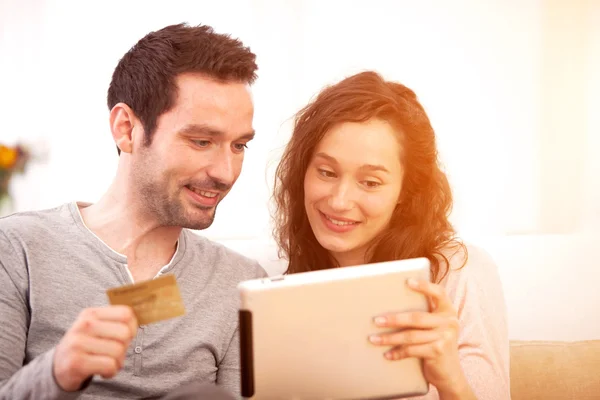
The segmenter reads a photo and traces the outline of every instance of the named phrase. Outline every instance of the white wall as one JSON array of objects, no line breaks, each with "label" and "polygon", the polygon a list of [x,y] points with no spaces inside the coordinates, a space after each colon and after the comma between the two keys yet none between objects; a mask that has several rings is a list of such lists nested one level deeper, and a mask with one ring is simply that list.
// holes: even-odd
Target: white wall
[{"label": "white wall", "polygon": [[[45,207],[74,199],[95,200],[109,183],[115,171],[116,156],[108,128],[105,97],[112,70],[124,52],[148,31],[179,21],[204,22],[243,38],[258,55],[260,78],[255,88],[257,140],[251,145],[241,180],[219,209],[219,218],[206,234],[215,237],[255,237],[268,231],[269,220],[266,207],[272,176],[264,173],[266,161],[277,163],[277,150],[288,140],[291,116],[325,85],[362,69],[372,68],[415,89],[429,113],[439,138],[441,152],[456,193],[454,221],[464,234],[536,232],[539,227],[538,137],[540,80],[534,78],[542,69],[542,9],[540,1],[512,2],[481,2],[472,0],[408,2],[388,1],[353,2],[331,1],[170,2],[168,8],[159,2],[92,2],[31,0],[29,10],[17,1],[8,1],[10,9],[1,17],[9,22],[3,42],[2,110],[10,110],[2,121],[2,137],[45,139],[50,147],[50,160],[41,168],[32,171],[21,186],[17,181],[14,189],[18,210]],[[143,3],[144,18],[132,18]]]},{"label": "white wall", "polygon": [[587,67],[587,78],[585,95],[587,102],[586,113],[587,131],[586,152],[584,157],[587,163],[585,170],[585,186],[587,190],[584,197],[586,201],[585,208],[585,229],[590,232],[597,231],[600,224],[600,158],[597,153],[600,148],[600,2],[589,0],[589,11],[587,15],[587,29],[589,33],[587,42],[588,48],[586,63]]},{"label": "white wall", "polygon": [[[600,243],[595,227],[600,223],[600,118],[600,3],[593,0],[499,0],[351,1],[185,1],[153,2],[145,1],[5,0],[0,3],[0,142],[25,140],[48,150],[47,157],[14,182],[15,210],[41,209],[76,199],[95,201],[114,177],[117,156],[109,131],[105,97],[111,74],[120,57],[147,32],[175,22],[206,23],[241,38],[258,54],[259,79],[255,86],[257,139],[250,146],[240,180],[219,208],[214,226],[201,233],[218,240],[267,240],[270,233],[268,202],[273,171],[280,149],[289,137],[291,117],[324,85],[363,69],[372,68],[415,89],[429,114],[438,135],[441,154],[457,198],[452,219],[463,236],[474,243],[484,242],[499,262],[510,309],[514,336],[600,337],[600,322],[589,322],[598,312],[598,300],[577,301],[580,293],[594,293],[599,279],[593,251]],[[569,321],[558,334],[550,325],[557,320],[553,310],[560,310],[560,321]],[[572,327],[575,318],[587,318],[583,333]],[[531,293],[536,300],[522,303],[522,294]],[[575,283],[580,277],[582,286],[566,287],[564,282]],[[524,311],[537,310],[535,321]]]}]

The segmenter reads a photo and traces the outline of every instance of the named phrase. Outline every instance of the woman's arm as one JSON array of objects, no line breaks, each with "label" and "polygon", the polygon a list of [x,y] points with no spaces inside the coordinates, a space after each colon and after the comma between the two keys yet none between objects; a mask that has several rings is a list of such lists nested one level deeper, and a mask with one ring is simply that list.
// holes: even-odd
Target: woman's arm
[{"label": "woman's arm", "polygon": [[442,283],[458,312],[460,328],[458,340],[460,363],[466,379],[476,398],[480,400],[501,400],[510,399],[510,354],[505,297],[496,264],[486,252],[476,247],[469,247],[468,262],[463,269],[452,271]]},{"label": "woman's arm", "polygon": [[[510,399],[509,345],[506,306],[503,291],[496,264],[484,250],[470,245],[468,251],[468,263],[459,270],[464,261],[464,255],[459,253],[450,259],[451,271],[441,283],[457,312],[460,328],[457,342],[460,364],[467,384],[474,397],[480,400],[501,400]],[[469,398],[467,394],[462,394],[466,397],[450,397],[454,394],[448,393],[449,398]],[[440,393],[439,398],[445,400],[447,394]]]},{"label": "woman's arm", "polygon": [[409,313],[389,314],[376,319],[376,324],[399,330],[392,333],[378,335],[372,338],[373,343],[393,347],[386,355],[391,359],[418,357],[423,359],[426,378],[434,387],[424,399],[510,399],[508,352],[508,336],[506,326],[506,314],[502,290],[495,266],[488,255],[476,248],[469,252],[469,262],[462,268],[458,269],[463,263],[457,255],[451,259],[451,271],[439,285],[424,281],[412,287],[428,296],[432,305],[432,313]]}]

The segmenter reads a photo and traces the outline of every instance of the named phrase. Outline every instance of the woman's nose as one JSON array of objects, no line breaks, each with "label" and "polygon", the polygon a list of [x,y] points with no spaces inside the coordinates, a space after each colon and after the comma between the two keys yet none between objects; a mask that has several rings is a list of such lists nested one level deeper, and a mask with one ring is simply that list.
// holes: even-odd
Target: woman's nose
[{"label": "woman's nose", "polygon": [[352,208],[353,200],[352,202],[351,195],[352,195],[350,185],[346,182],[341,182],[334,186],[331,194],[328,199],[328,206],[334,211],[346,211]]}]

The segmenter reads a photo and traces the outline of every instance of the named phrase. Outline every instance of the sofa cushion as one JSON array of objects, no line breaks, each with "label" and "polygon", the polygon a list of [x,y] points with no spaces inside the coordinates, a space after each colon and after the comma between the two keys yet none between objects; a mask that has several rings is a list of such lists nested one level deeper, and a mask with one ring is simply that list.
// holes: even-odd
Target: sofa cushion
[{"label": "sofa cushion", "polygon": [[567,342],[537,341],[511,341],[511,365],[510,369],[511,381],[511,394],[512,400],[563,399],[600,399],[600,339],[591,341]]}]

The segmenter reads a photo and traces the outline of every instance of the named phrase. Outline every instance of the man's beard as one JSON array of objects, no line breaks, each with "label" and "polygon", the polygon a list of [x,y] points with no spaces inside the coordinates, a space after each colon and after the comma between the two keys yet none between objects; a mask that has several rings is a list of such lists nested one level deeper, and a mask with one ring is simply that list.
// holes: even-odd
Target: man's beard
[{"label": "man's beard", "polygon": [[[211,226],[214,220],[217,206],[208,207],[196,205],[192,205],[186,206],[183,197],[184,186],[173,188],[172,180],[167,174],[158,180],[152,180],[149,175],[138,176],[138,185],[140,193],[140,200],[144,208],[163,226],[174,226],[196,230],[201,230],[206,229]],[[194,186],[208,190],[215,189],[223,190],[226,185],[216,182],[209,178],[200,182],[193,182]]]}]

